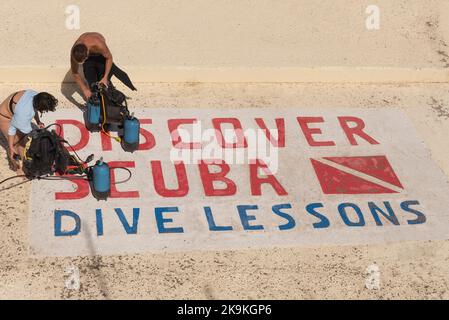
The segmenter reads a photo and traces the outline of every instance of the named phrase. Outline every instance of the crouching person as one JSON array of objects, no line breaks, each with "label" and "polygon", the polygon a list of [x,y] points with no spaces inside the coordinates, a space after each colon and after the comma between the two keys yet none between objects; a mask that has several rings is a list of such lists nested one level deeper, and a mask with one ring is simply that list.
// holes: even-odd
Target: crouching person
[{"label": "crouching person", "polygon": [[[107,87],[112,86],[111,77],[114,76],[133,91],[137,90],[134,86],[126,72],[120,69],[113,61],[112,54],[107,46],[105,38],[100,33],[94,32],[89,32],[81,35],[76,41],[71,50],[70,54],[71,68],[72,74],[76,83],[82,91],[87,100],[91,97],[92,93],[91,91],[92,85],[98,82]],[[87,84],[82,80],[79,71],[79,65],[82,65],[85,79]]]},{"label": "crouching person", "polygon": [[7,140],[8,144],[8,157],[11,163],[12,169],[19,174],[23,173],[21,166],[21,159],[26,141],[22,138],[33,130],[32,121],[34,119],[38,127],[42,128],[45,126],[40,120],[39,114],[55,111],[58,101],[55,97],[48,93],[44,92],[39,93],[32,90],[24,90],[12,94],[5,99],[0,105],[0,130]]}]

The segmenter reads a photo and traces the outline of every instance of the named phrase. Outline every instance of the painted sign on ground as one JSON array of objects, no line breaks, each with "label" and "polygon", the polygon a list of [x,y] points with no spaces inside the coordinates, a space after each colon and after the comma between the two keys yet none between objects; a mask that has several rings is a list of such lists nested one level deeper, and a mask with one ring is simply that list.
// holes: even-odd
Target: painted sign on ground
[{"label": "painted sign on ground", "polygon": [[[127,167],[133,174],[127,183],[113,185],[108,201],[97,201],[92,196],[88,183],[83,181],[36,181],[32,182],[30,226],[31,254],[40,256],[57,255],[122,254],[173,251],[210,250],[338,244],[363,244],[410,240],[447,239],[449,235],[449,186],[445,175],[433,162],[428,151],[403,112],[389,109],[367,110],[347,109],[329,110],[278,108],[274,109],[144,109],[134,110],[141,121],[140,149],[133,153],[124,152],[117,142],[99,133],[89,133],[84,127],[82,114],[77,110],[63,110],[45,118],[46,123],[56,122],[61,125],[64,138],[69,140],[82,158],[94,153],[97,159],[102,156],[112,167]],[[112,181],[119,182],[126,178],[125,170],[112,169]]]}]

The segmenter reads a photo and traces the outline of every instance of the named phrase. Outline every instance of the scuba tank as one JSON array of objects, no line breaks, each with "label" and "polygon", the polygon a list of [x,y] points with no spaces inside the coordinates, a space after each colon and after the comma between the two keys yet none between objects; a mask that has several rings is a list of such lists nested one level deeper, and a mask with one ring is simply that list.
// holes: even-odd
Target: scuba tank
[{"label": "scuba tank", "polygon": [[133,152],[137,150],[139,146],[140,134],[140,121],[132,114],[125,117],[124,122],[124,129],[122,141],[122,146],[124,150],[129,152]]},{"label": "scuba tank", "polygon": [[96,162],[91,171],[92,181],[92,193],[94,197],[98,200],[105,200],[109,197],[110,193],[110,168],[108,164],[101,159]]},{"label": "scuba tank", "polygon": [[100,100],[98,92],[94,92],[87,104],[87,128],[91,131],[95,129],[99,130],[100,123],[101,109],[100,104]]}]

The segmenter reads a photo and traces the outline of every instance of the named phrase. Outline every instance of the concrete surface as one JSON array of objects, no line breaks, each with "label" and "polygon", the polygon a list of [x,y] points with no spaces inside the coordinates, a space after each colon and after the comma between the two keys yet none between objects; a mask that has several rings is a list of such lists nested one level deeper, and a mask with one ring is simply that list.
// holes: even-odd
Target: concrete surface
[{"label": "concrete surface", "polygon": [[[314,247],[305,248],[221,251],[92,257],[31,259],[28,254],[28,201],[29,185],[25,184],[2,192],[0,235],[0,298],[87,299],[91,298],[168,299],[180,298],[193,299],[364,299],[449,299],[449,241],[406,242],[382,245]],[[177,108],[209,108],[219,106],[225,108],[258,107],[262,108],[273,106],[332,108],[345,107],[372,108],[376,109],[396,107],[404,110],[431,151],[433,159],[449,178],[449,147],[446,139],[449,134],[449,86],[445,84],[407,85],[340,85],[260,84],[155,84],[139,85],[139,90],[130,101],[130,106],[143,107]],[[37,84],[11,85],[0,85],[0,96],[4,97],[11,92],[28,87],[57,94],[63,108],[74,108],[62,94],[60,85]],[[66,268],[71,265],[77,266],[81,273],[81,287],[78,291],[65,289]],[[365,289],[366,268],[375,262],[380,268],[380,290]],[[4,148],[0,148],[0,179],[10,176]],[[73,90],[65,84],[62,88],[66,95]],[[73,99],[81,101],[76,93]]]},{"label": "concrete surface", "polygon": [[[79,1],[57,0],[30,1],[24,0],[3,0],[0,4],[0,26],[0,82],[59,82],[65,78],[69,65],[69,51],[76,38],[85,31],[97,31],[104,34],[118,64],[125,68],[137,82],[175,82],[180,81],[229,82],[449,82],[449,0],[379,0],[374,3],[380,8],[380,30],[367,30],[365,24],[367,6],[373,4],[370,0],[285,0],[209,1],[205,0],[173,1],[154,0],[148,1],[130,0],[125,2],[116,0]],[[80,30],[68,30],[65,25],[66,18],[65,9],[69,4],[77,4],[80,9]]]}]

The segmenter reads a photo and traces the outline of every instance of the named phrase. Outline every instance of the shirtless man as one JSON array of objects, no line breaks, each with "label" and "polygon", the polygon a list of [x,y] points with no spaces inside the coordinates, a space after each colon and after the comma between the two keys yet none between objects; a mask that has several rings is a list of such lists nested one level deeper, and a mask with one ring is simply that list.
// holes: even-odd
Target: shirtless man
[{"label": "shirtless man", "polygon": [[[86,99],[90,98],[92,94],[90,89],[93,83],[99,82],[108,87],[110,84],[110,80],[113,74],[132,90],[136,90],[128,76],[114,64],[112,55],[106,43],[105,38],[99,33],[93,32],[89,32],[81,35],[76,41],[71,50],[71,70],[75,81],[82,91]],[[82,80],[78,70],[81,63],[83,66],[84,74],[87,84]]]},{"label": "shirtless man", "polygon": [[[32,120],[34,119],[36,123],[41,129],[45,126],[40,120],[39,113],[55,111],[58,102],[56,98],[50,94],[45,92],[38,93],[32,90],[23,90],[10,94],[0,105],[0,130],[7,140],[8,144],[8,157],[11,163],[13,170],[21,174],[20,159],[23,154],[23,149],[25,141],[21,138],[32,131]],[[18,144],[21,140],[23,141]]]},{"label": "shirtless man", "polygon": [[[111,53],[106,44],[105,38],[100,34],[95,32],[89,32],[81,35],[77,40],[71,50],[71,70],[75,81],[82,91],[87,100],[92,94],[90,88],[93,83],[98,82],[102,83],[107,87],[109,83],[110,75],[113,63],[113,58]],[[87,79],[88,85],[82,80],[79,72],[79,64],[83,65],[85,79]]]}]

